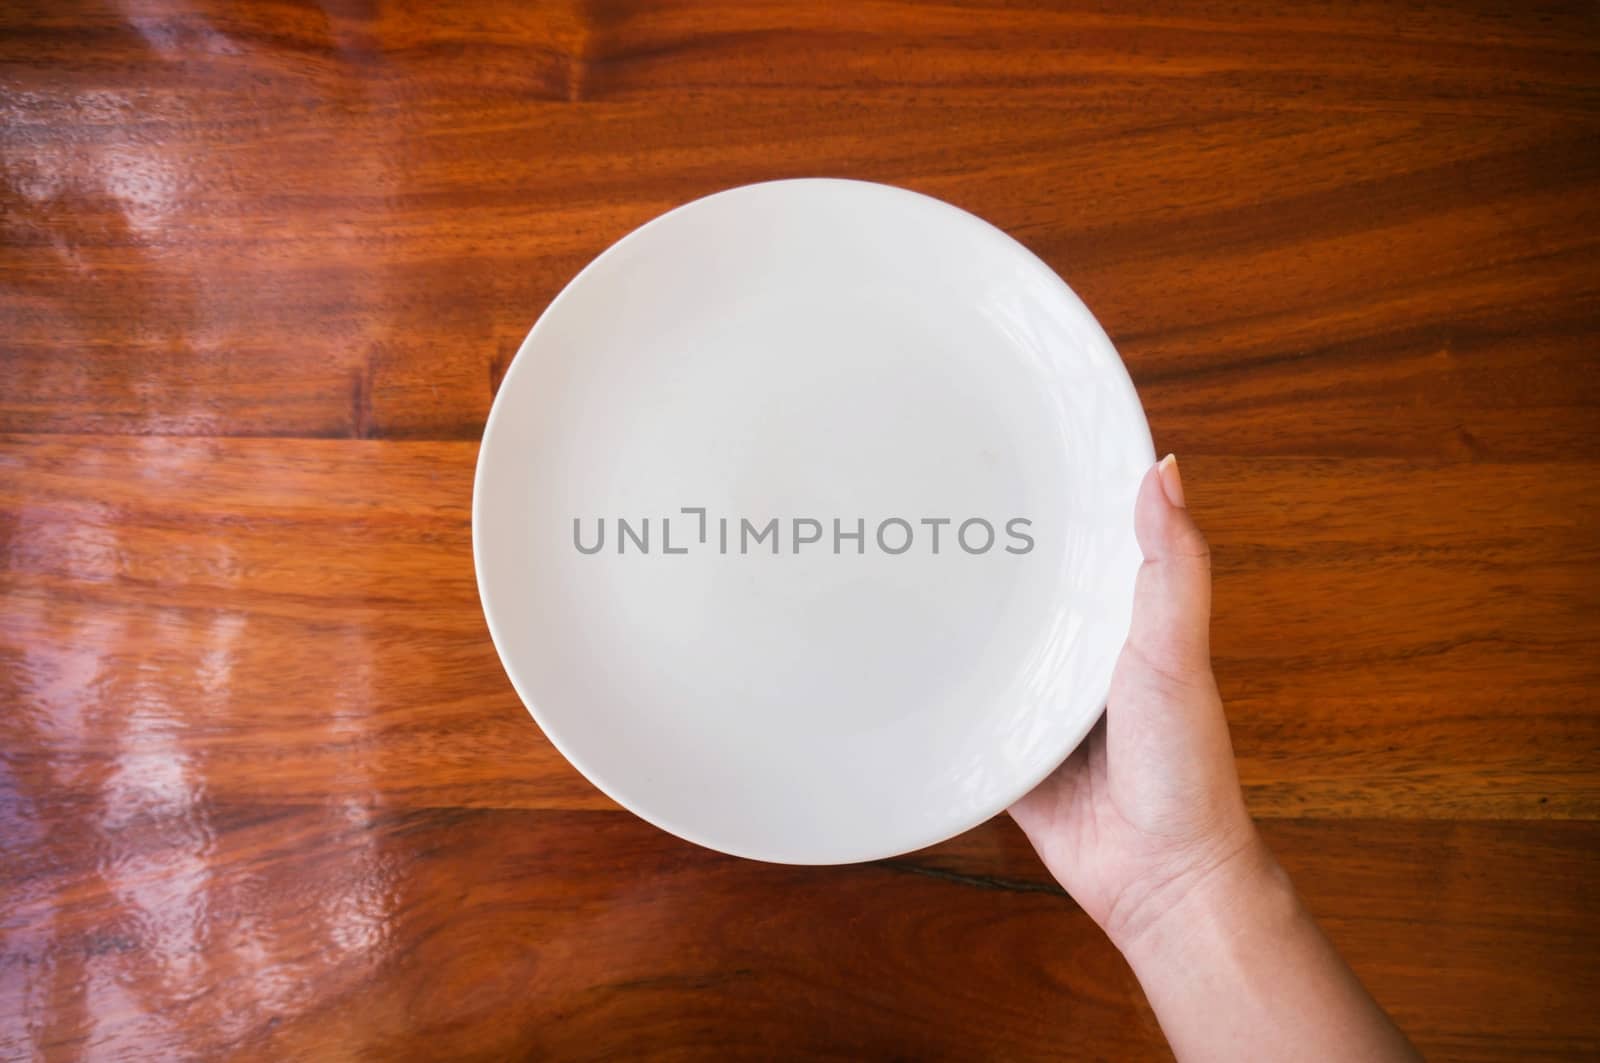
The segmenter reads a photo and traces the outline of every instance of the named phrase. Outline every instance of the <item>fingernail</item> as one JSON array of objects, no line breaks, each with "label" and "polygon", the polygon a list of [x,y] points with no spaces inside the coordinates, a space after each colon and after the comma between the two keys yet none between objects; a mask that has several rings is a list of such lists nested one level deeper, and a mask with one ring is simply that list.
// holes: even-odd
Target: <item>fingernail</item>
[{"label": "fingernail", "polygon": [[1158,473],[1163,491],[1171,505],[1180,508],[1186,508],[1185,497],[1177,462],[1175,455],[1169,454],[1158,463]]}]

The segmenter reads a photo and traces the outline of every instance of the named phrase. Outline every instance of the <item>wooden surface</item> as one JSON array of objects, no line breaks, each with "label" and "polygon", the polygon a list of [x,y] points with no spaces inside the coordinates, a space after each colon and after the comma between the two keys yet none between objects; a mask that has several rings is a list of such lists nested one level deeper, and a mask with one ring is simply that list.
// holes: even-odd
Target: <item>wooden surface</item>
[{"label": "wooden surface", "polygon": [[946,198],[1008,229],[1068,278],[1116,340],[1216,551],[1216,661],[1253,810],[1333,938],[1421,1048],[1439,1059],[1592,1058],[1600,1049],[1600,651],[1600,363],[1600,10],[1592,4],[1063,4],[425,3],[18,2],[0,12],[0,1059],[731,1058],[1161,1058],[1166,1048],[1128,970],[1002,819],[928,852],[864,867],[795,870],[728,859],[676,841],[610,806],[546,744],[503,677],[475,601],[467,509],[477,437],[497,382],[528,325],[579,267],[626,231],[674,204],[743,181],[817,173],[890,181]]}]

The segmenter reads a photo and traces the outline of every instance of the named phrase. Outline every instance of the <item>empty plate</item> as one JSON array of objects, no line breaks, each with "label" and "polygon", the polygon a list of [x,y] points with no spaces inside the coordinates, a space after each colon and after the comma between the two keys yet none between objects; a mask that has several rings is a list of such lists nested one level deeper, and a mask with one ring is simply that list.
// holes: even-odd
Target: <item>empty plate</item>
[{"label": "empty plate", "polygon": [[838,863],[886,857],[941,841],[994,815],[1035,785],[1080,742],[1100,713],[1127,626],[1139,551],[1131,529],[1134,492],[1155,455],[1138,399],[1112,344],[1083,304],[1047,266],[1004,233],[962,210],[908,190],[854,181],[809,178],[735,188],[670,211],[617,242],[580,273],[542,314],[505,375],[483,434],[472,507],[477,581],[492,638],[512,683],[546,736],[594,785],[639,816],[687,840],[740,856],[787,863]]}]

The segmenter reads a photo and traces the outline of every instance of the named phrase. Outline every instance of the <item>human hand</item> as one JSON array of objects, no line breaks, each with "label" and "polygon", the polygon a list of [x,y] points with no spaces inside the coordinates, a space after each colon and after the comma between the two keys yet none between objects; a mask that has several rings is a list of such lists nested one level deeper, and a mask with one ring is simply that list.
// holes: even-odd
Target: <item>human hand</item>
[{"label": "human hand", "polygon": [[1209,654],[1210,571],[1207,545],[1186,510],[1176,462],[1170,456],[1145,475],[1136,503],[1135,528],[1145,561],[1138,575],[1131,629],[1113,675],[1105,717],[1059,769],[1010,809],[1048,868],[1128,959],[1180,1060],[1417,1060],[1416,1051],[1359,982],[1300,903],[1287,877],[1263,844],[1244,806]]},{"label": "human hand", "polygon": [[1187,512],[1176,460],[1169,456],[1145,474],[1135,506],[1135,532],[1146,560],[1138,574],[1130,633],[1114,672],[1105,716],[1062,766],[1010,810],[1051,873],[1124,952],[1161,917],[1204,891],[1231,888],[1230,878],[1273,865],[1243,804],[1221,700],[1212,674],[1209,644],[1211,581],[1207,543]]}]

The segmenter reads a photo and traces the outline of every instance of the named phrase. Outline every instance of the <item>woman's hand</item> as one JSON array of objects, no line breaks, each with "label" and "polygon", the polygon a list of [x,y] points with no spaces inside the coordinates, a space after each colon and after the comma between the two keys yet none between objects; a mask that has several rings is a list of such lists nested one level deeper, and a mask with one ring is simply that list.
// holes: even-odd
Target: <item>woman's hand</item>
[{"label": "woman's hand", "polygon": [[1147,473],[1136,501],[1134,528],[1146,559],[1138,575],[1131,630],[1113,676],[1106,715],[1064,765],[1010,810],[1051,872],[1119,947],[1125,947],[1189,895],[1237,872],[1258,870],[1267,858],[1243,802],[1223,709],[1211,669],[1209,643],[1211,580],[1207,543],[1187,512],[1177,463],[1170,455]]},{"label": "woman's hand", "polygon": [[1067,762],[1010,810],[1053,875],[1107,933],[1132,965],[1178,1057],[1187,1060],[1415,1060],[1417,1054],[1324,937],[1258,835],[1243,803],[1226,724],[1209,657],[1210,570],[1207,544],[1188,514],[1176,462],[1169,456],[1146,475],[1136,503],[1135,527],[1146,560],[1138,575],[1131,629],[1114,674],[1105,717]]}]

